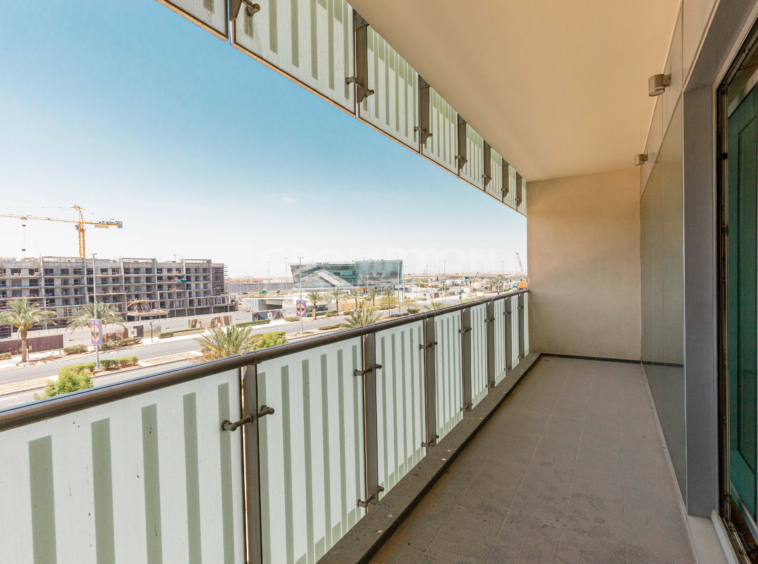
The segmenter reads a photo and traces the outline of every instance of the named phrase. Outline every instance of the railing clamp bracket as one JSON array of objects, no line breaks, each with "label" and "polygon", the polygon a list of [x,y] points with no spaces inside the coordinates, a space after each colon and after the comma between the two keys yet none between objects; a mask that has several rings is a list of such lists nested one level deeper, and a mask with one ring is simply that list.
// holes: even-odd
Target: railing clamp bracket
[{"label": "railing clamp bracket", "polygon": [[380,364],[376,364],[375,366],[366,368],[367,369],[361,370],[355,369],[354,372],[354,376],[362,376],[366,374],[370,373],[376,369],[377,370],[382,369],[382,365]]},{"label": "railing clamp bracket", "polygon": [[263,405],[255,417],[254,415],[251,414],[238,421],[233,423],[228,420],[223,421],[221,427],[222,431],[227,431],[234,432],[240,427],[246,424],[254,421],[256,417],[259,419],[267,415],[273,414],[276,412],[273,408]]}]

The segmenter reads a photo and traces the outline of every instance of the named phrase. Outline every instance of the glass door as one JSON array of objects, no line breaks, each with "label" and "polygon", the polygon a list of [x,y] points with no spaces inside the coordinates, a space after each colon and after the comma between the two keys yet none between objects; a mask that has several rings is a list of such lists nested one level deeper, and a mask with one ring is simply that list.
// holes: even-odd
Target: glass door
[{"label": "glass door", "polygon": [[732,105],[728,119],[728,179],[726,200],[728,223],[728,288],[727,292],[728,308],[729,465],[730,491],[737,502],[742,504],[754,520],[756,516],[756,424],[758,417],[756,394],[757,307],[758,231],[757,227],[758,207],[758,130],[756,122],[756,90],[754,86],[746,95]]}]

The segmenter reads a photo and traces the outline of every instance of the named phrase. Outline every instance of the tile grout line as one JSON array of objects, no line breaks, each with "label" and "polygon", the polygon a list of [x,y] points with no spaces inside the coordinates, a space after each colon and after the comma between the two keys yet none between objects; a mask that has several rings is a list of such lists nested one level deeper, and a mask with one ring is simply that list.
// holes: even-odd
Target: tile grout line
[{"label": "tile grout line", "polygon": [[[529,462],[526,467],[527,469],[522,477],[518,487],[512,499],[501,526],[485,561],[485,563],[489,563],[495,546],[505,526],[514,502],[520,491],[527,473],[529,467],[534,459],[534,457],[544,436],[544,427],[539,441],[536,444]],[[567,379],[565,376],[561,391],[558,395],[551,411],[550,418],[549,416],[544,426],[546,427],[551,418],[560,395],[565,387]]]},{"label": "tile grout line", "polygon": [[[571,498],[573,491],[574,479],[576,464],[578,458],[578,454],[586,426],[586,410],[585,413],[585,418],[583,418],[583,422],[573,466],[572,468],[571,481],[568,500],[566,506],[566,510],[561,521],[561,536],[560,536],[554,562],[557,563],[560,555],[560,551],[565,535],[566,523],[565,523],[571,502]],[[592,387],[592,383],[590,383],[590,387],[587,394],[587,401],[589,401],[589,397]],[[594,371],[594,364],[593,366],[593,373]]]}]

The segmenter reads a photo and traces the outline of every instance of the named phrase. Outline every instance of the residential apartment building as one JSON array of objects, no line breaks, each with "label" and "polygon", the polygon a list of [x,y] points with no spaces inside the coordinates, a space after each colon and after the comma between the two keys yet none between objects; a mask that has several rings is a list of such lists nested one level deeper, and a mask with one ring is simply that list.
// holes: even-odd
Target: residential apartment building
[{"label": "residential apartment building", "polygon": [[[231,299],[225,292],[225,265],[208,259],[159,262],[155,259],[133,258],[105,259],[54,257],[24,259],[0,258],[0,310],[7,308],[8,300],[25,297],[40,307],[56,312],[55,325],[64,326],[83,305],[92,301],[96,294],[98,302],[110,304],[122,314],[127,321],[167,317],[177,317],[227,312],[235,309]],[[0,337],[8,337],[12,329],[8,327],[1,327]]]}]

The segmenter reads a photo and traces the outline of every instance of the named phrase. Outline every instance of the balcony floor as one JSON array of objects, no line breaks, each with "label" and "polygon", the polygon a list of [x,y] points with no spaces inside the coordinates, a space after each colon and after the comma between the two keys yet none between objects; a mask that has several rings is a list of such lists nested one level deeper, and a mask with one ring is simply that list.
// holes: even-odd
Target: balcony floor
[{"label": "balcony floor", "polygon": [[512,392],[480,432],[374,558],[371,562],[424,563],[603,563],[688,564],[697,562],[674,478],[656,420],[642,368],[635,364],[542,357]]}]

